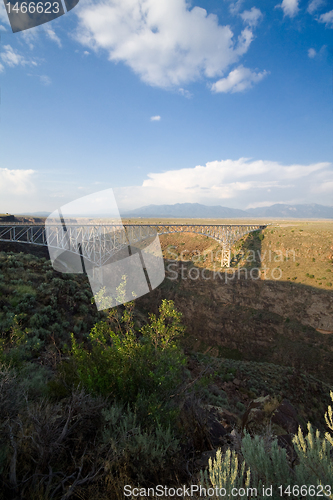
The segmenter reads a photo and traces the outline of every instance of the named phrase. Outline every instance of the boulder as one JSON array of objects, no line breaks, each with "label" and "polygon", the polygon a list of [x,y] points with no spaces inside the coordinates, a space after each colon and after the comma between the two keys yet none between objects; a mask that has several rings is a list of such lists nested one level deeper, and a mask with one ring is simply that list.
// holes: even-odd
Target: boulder
[{"label": "boulder", "polygon": [[294,434],[297,432],[299,424],[296,410],[295,409],[288,400],[283,400],[276,410],[272,413],[271,421],[281,427],[289,434]]},{"label": "boulder", "polygon": [[274,424],[272,430],[276,435],[285,434],[290,434],[292,435],[296,433],[299,425],[297,414],[295,409],[288,400],[284,399],[280,404],[275,397],[267,396],[258,398],[250,402],[242,418],[242,432],[245,429],[252,434],[263,434],[268,424]]}]

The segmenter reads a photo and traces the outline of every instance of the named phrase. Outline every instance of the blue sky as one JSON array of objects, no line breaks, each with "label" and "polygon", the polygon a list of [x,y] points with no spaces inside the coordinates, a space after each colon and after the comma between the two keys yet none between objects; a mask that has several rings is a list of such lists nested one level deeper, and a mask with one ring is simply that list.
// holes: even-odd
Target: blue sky
[{"label": "blue sky", "polygon": [[333,11],[329,0],[245,0],[194,0],[190,3],[183,0],[118,0],[90,1],[82,0],[71,12],[45,25],[15,34],[11,33],[2,3],[0,13],[1,28],[0,63],[1,98],[0,169],[0,212],[18,213],[53,210],[79,197],[107,188],[113,189],[121,211],[151,204],[190,202],[244,208],[283,203],[319,203],[333,206],[333,134],[332,119]]}]

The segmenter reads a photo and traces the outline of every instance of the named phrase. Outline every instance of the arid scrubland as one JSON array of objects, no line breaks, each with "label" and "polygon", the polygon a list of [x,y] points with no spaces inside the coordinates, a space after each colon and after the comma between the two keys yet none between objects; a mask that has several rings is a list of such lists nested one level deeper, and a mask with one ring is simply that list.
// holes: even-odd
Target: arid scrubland
[{"label": "arid scrubland", "polygon": [[[149,489],[161,483],[173,487],[196,485],[212,489],[223,470],[234,470],[235,483],[260,488],[262,483],[274,485],[274,499],[279,497],[278,483],[318,485],[332,476],[330,396],[333,380],[332,270],[333,234],[330,221],[273,221],[264,231],[247,235],[235,245],[230,269],[221,270],[219,266],[219,245],[208,237],[188,234],[165,235],[160,238],[165,260],[166,278],[160,287],[133,303],[100,313],[96,311],[88,281],[84,276],[60,274],[53,270],[47,258],[20,252],[23,246],[0,246],[0,337],[1,341],[0,400],[1,451],[0,456],[1,498],[58,499],[124,499],[124,485]],[[310,498],[313,492],[293,490],[293,498]],[[277,269],[278,280],[268,274],[267,268]],[[227,474],[223,487],[229,491],[231,476]],[[313,434],[315,428],[320,428],[320,436]],[[186,492],[180,498],[189,498]]]}]

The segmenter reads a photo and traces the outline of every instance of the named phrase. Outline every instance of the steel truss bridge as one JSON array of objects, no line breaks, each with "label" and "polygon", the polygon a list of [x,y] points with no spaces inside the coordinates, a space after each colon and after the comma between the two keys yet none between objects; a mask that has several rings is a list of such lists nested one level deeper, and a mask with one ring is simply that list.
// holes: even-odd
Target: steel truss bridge
[{"label": "steel truss bridge", "polygon": [[247,234],[264,229],[267,225],[256,225],[252,224],[242,225],[207,224],[120,224],[71,224],[47,223],[46,226],[39,224],[19,223],[0,224],[0,241],[25,243],[45,246],[60,251],[67,251],[85,258],[95,266],[103,266],[115,253],[129,245],[134,246],[145,240],[164,234],[189,232],[209,237],[220,243],[222,248],[221,267],[230,267],[231,253],[231,248],[235,242]]}]

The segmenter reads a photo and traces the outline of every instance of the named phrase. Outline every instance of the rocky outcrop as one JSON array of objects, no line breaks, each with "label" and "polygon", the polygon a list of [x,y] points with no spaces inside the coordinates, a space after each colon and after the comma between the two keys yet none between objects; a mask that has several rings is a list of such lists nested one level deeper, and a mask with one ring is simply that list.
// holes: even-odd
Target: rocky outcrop
[{"label": "rocky outcrop", "polygon": [[284,399],[280,404],[275,397],[267,396],[258,398],[250,402],[242,418],[242,431],[246,430],[252,434],[264,434],[267,426],[271,426],[275,435],[279,435],[290,434],[294,435],[297,431],[299,424],[297,413],[295,409],[288,400]]},{"label": "rocky outcrop", "polygon": [[239,447],[241,439],[245,431],[253,435],[261,435],[271,440],[276,438],[280,447],[286,448],[288,455],[293,457],[294,451],[292,440],[298,429],[299,422],[296,410],[287,399],[279,403],[275,397],[268,395],[251,401],[242,417],[241,422],[237,416],[226,410],[220,407],[208,405],[203,408],[206,411],[208,438],[209,443],[212,450],[204,451],[196,461],[196,466],[203,468],[207,466],[209,458],[213,457],[218,448],[225,450],[229,447],[235,448]]}]

